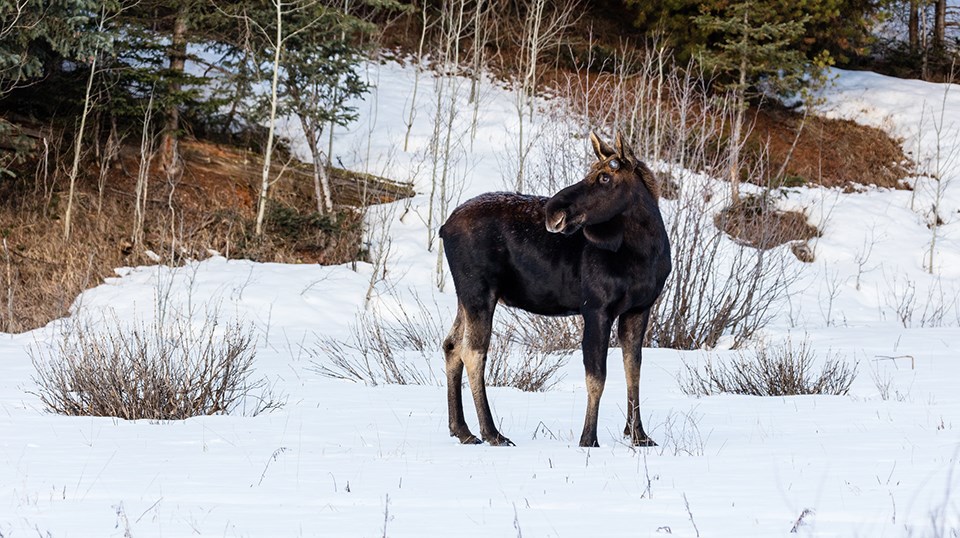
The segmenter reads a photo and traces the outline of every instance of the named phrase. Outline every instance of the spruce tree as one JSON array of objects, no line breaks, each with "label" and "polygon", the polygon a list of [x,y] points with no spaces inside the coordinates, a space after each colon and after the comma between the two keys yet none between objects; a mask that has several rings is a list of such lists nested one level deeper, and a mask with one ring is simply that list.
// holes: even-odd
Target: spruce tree
[{"label": "spruce tree", "polygon": [[740,161],[740,150],[743,144],[745,115],[749,99],[765,92],[774,96],[799,91],[804,74],[810,71],[812,65],[800,51],[789,46],[803,33],[806,18],[780,22],[775,14],[748,0],[729,4],[724,8],[705,12],[694,19],[694,24],[708,36],[708,44],[699,46],[697,54],[703,66],[717,75],[720,87],[731,95],[734,116],[731,127],[730,145],[731,149],[729,172],[732,204],[739,205]]},{"label": "spruce tree", "polygon": [[[370,29],[369,25],[338,11],[322,8],[316,12],[307,14],[317,22],[313,31],[299,34],[290,39],[281,65],[285,74],[281,93],[283,111],[299,118],[313,162],[314,182],[318,213],[324,213],[333,210],[329,181],[325,169],[325,160],[320,149],[320,140],[325,128],[331,128],[335,125],[345,125],[356,118],[356,110],[347,103],[368,89],[358,70],[362,58],[358,37]],[[300,13],[300,26],[307,22]]]},{"label": "spruce tree", "polygon": [[[83,61],[103,46],[103,35],[94,30],[103,2],[95,0],[4,0],[0,2],[0,97],[16,87],[32,84],[62,67],[62,59]],[[105,6],[108,11],[112,8]]]}]

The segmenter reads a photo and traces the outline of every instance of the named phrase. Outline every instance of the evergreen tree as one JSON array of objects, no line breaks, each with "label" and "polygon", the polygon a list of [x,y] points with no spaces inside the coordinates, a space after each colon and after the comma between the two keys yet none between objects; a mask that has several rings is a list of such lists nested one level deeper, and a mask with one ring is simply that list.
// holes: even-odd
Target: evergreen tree
[{"label": "evergreen tree", "polygon": [[104,36],[94,30],[103,2],[95,0],[2,0],[0,4],[0,97],[17,86],[32,84],[61,68],[63,59],[83,61],[104,46]]},{"label": "evergreen tree", "polygon": [[[866,53],[866,47],[871,40],[871,28],[882,7],[891,0],[756,0],[751,4],[758,14],[750,16],[755,19],[778,23],[803,20],[803,31],[788,44],[789,48],[799,50],[810,59],[822,57],[824,50],[841,63]],[[623,0],[624,4],[635,11],[634,26],[646,33],[661,32],[670,45],[675,49],[680,60],[684,61],[692,56],[702,46],[708,44],[711,38],[701,26],[689,24],[691,20],[702,14],[727,11],[732,3],[727,0],[665,0],[657,3],[644,0]]]},{"label": "evergreen tree", "polygon": [[743,128],[748,99],[763,92],[779,95],[797,91],[800,87],[803,74],[817,70],[799,50],[790,47],[803,33],[806,18],[788,21],[777,21],[776,15],[761,8],[749,0],[742,0],[719,9],[708,11],[694,18],[694,24],[708,36],[708,44],[699,47],[698,54],[704,67],[717,74],[721,87],[732,95],[734,117],[731,127],[731,150],[729,176],[733,206],[739,205],[740,151],[743,141]]},{"label": "evergreen tree", "polygon": [[[283,110],[296,116],[299,120],[311,153],[318,213],[332,211],[332,199],[323,156],[320,150],[321,136],[326,126],[345,125],[356,118],[356,110],[347,104],[349,100],[365,92],[367,87],[357,70],[361,61],[360,50],[355,44],[357,36],[370,28],[360,21],[335,10],[321,9],[319,13],[309,14],[317,21],[315,30],[296,35],[289,41],[281,64],[285,74],[280,96],[283,100]],[[301,26],[309,21],[301,20]]]}]

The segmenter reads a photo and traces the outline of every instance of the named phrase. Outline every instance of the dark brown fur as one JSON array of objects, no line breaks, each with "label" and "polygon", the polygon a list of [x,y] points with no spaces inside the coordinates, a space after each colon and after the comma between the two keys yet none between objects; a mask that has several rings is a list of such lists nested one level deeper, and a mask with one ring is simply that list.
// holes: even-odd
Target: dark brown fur
[{"label": "dark brown fur", "polygon": [[669,244],[657,203],[659,193],[652,172],[617,138],[615,150],[590,134],[598,159],[582,181],[562,190],[551,198],[507,193],[490,193],[479,196],[456,208],[440,231],[458,296],[458,311],[452,328],[443,345],[446,361],[450,433],[464,443],[480,443],[465,423],[461,391],[462,373],[465,366],[480,424],[481,438],[494,446],[513,444],[496,429],[486,396],[484,372],[494,312],[498,302],[543,315],[583,315],[585,328],[582,346],[588,393],[586,416],[580,446],[597,446],[597,417],[606,375],[607,345],[612,324],[618,318],[627,382],[627,422],[624,432],[637,445],[654,445],[642,428],[639,410],[639,377],[643,339],[651,307],[659,295],[670,270]]}]

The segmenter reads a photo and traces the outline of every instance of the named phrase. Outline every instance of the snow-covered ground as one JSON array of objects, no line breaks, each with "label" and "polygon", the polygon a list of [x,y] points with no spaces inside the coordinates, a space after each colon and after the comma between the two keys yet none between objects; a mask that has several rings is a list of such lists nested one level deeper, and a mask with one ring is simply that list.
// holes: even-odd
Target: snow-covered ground
[{"label": "snow-covered ground", "polygon": [[[899,136],[932,177],[917,179],[917,191],[870,191],[853,195],[825,189],[794,189],[781,201],[785,207],[803,207],[825,233],[815,244],[816,263],[794,266],[802,274],[763,337],[769,342],[806,338],[819,357],[837,356],[860,367],[850,395],[764,398],[727,395],[697,398],[683,394],[676,380],[685,363],[736,356],[729,350],[645,350],[641,385],[643,422],[660,447],[635,449],[622,442],[625,386],[619,349],[610,350],[610,372],[600,415],[600,449],[578,448],[586,393],[577,353],[563,369],[564,379],[549,393],[526,393],[507,388],[489,389],[495,416],[517,447],[461,446],[447,434],[445,389],[440,385],[371,387],[321,376],[315,371],[316,343],[321,337],[348,338],[372,281],[371,308],[386,313],[417,307],[415,297],[436,310],[442,326],[449,323],[456,302],[448,276],[444,292],[436,288],[436,251],[426,250],[431,164],[427,154],[436,102],[436,79],[423,75],[407,153],[402,150],[415,71],[392,62],[368,67],[377,89],[359,104],[361,120],[336,134],[334,157],[348,166],[415,182],[421,195],[371,211],[373,253],[386,252],[386,275],[366,264],[332,267],[262,264],[216,257],[180,268],[148,267],[118,269],[118,276],[83,294],[74,307],[74,318],[150,319],[161,297],[173,313],[219,305],[219,314],[252,323],[259,338],[255,369],[288,399],[283,409],[254,417],[216,416],[169,422],[64,417],[44,413],[36,395],[29,351],[56,342],[60,323],[23,335],[0,335],[0,536],[663,536],[786,536],[793,530],[807,536],[957,536],[960,531],[960,324],[960,167],[957,161],[960,88],[839,71],[836,86],[826,93],[825,113],[879,126]],[[512,93],[489,82],[483,84],[476,132],[451,141],[450,206],[476,193],[513,186],[517,122]],[[465,133],[472,114],[463,80],[454,132]],[[931,207],[938,200],[941,221],[930,275]],[[439,350],[417,364],[435,380],[443,379]],[[527,136],[557,127],[543,115],[527,126]],[[549,169],[550,152],[533,152],[531,166]],[[588,154],[583,132],[569,142]],[[467,401],[468,423],[476,424],[471,404]]]}]

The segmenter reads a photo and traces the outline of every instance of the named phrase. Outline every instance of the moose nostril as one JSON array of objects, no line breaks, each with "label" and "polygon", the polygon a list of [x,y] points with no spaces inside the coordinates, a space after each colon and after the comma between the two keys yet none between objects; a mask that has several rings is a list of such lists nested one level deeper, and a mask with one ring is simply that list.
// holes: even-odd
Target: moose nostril
[{"label": "moose nostril", "polygon": [[556,214],[553,218],[548,221],[548,230],[552,232],[557,232],[561,230],[564,223],[566,217],[565,213],[560,213]]}]

